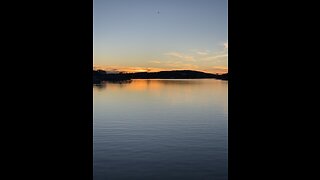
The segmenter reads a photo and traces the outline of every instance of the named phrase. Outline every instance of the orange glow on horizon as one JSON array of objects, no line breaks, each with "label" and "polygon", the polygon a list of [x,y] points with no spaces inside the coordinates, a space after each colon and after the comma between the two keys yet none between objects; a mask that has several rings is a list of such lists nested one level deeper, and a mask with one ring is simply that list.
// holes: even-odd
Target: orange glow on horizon
[{"label": "orange glow on horizon", "polygon": [[191,70],[205,72],[205,73],[220,74],[228,73],[228,67],[216,66],[203,69],[193,69],[177,68],[173,69],[165,68],[154,68],[134,67],[130,67],[112,66],[108,66],[94,65],[94,69],[96,70],[99,69],[107,71],[116,72],[134,73],[137,72],[157,72],[162,71],[181,70]]}]

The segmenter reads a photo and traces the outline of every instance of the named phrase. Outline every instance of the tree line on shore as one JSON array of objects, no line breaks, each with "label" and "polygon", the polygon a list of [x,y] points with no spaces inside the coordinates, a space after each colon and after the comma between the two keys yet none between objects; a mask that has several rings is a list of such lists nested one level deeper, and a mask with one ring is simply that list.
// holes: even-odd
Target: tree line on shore
[{"label": "tree line on shore", "polygon": [[93,70],[93,83],[98,83],[102,81],[125,81],[133,79],[195,79],[208,78],[212,78],[224,80],[228,80],[228,73],[222,74],[214,74],[197,71],[189,70],[174,70],[170,71],[150,72],[144,72],[126,73],[122,72],[116,73],[108,73],[107,71],[101,70]]}]

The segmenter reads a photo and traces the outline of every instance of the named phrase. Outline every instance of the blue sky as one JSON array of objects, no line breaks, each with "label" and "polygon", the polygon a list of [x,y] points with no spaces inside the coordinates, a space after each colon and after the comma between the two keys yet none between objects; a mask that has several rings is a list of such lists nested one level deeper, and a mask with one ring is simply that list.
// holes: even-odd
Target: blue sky
[{"label": "blue sky", "polygon": [[151,71],[181,69],[187,69],[204,71],[216,73],[226,72],[228,64],[228,24],[227,17],[228,11],[227,0],[94,0],[94,66],[100,69],[126,71]]}]

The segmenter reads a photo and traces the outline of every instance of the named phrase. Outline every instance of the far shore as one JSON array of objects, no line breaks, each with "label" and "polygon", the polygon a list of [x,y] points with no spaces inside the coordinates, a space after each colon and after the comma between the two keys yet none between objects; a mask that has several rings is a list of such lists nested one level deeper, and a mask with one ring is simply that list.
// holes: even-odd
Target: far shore
[{"label": "far shore", "polygon": [[189,70],[177,70],[169,71],[151,72],[147,72],[125,73],[121,73],[123,72],[115,73],[109,73],[103,70],[93,70],[93,84],[97,84],[103,81],[119,82],[123,81],[127,81],[133,79],[206,79],[210,78],[223,80],[227,81],[228,79],[228,73],[222,74],[214,74],[197,71]]}]

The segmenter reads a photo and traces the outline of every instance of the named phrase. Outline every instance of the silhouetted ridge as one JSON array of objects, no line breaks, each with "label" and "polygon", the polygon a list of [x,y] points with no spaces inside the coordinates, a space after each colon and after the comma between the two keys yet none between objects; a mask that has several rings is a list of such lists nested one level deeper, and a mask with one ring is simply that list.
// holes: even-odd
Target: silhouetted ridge
[{"label": "silhouetted ridge", "polygon": [[185,70],[175,70],[173,71],[169,71],[151,72],[145,72],[131,73],[130,75],[132,79],[174,79],[187,79],[206,78],[216,78],[217,76],[218,75],[206,73],[197,71]]},{"label": "silhouetted ridge", "polygon": [[195,79],[208,78],[212,78],[224,80],[228,80],[228,73],[219,75],[220,74],[214,74],[197,71],[189,70],[177,70],[169,71],[151,72],[147,72],[125,73],[107,73],[106,71],[100,70],[94,70],[93,73],[93,81],[94,83],[98,83],[101,81],[124,81],[132,79]]},{"label": "silhouetted ridge", "polygon": [[128,74],[121,73],[115,74],[110,74],[105,71],[101,70],[93,70],[93,84],[98,84],[102,82],[100,81],[117,81],[115,82],[128,81],[132,79],[128,76]]}]

